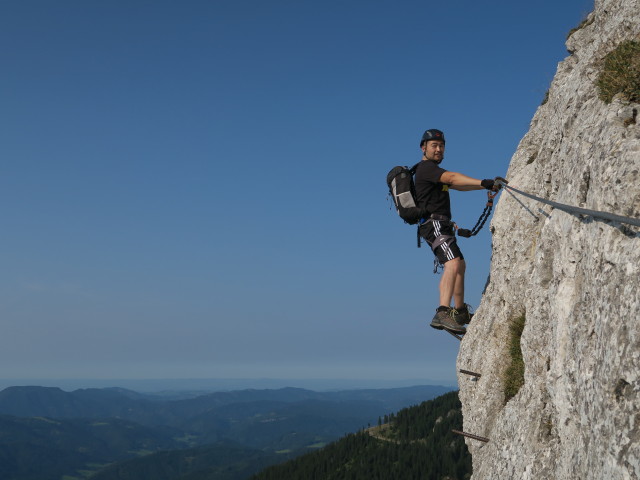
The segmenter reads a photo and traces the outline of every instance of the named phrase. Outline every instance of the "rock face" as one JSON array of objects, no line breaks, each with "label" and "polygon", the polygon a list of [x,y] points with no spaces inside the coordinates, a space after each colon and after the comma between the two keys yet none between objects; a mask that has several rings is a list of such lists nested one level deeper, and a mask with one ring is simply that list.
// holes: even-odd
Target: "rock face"
[{"label": "rock face", "polygon": [[[493,255],[490,276],[483,300],[461,344],[457,367],[483,374],[480,380],[460,373],[459,379],[465,431],[491,439],[488,443],[466,439],[473,457],[473,479],[640,479],[640,228],[562,212],[524,197],[502,192],[492,223]],[[587,22],[566,40],[570,56],[559,64],[546,101],[536,113],[511,162],[507,177],[513,186],[543,198],[570,205],[640,218],[640,115],[640,105],[627,102],[618,95],[610,105],[599,100],[595,82],[604,56],[624,40],[640,40],[640,0],[597,0]],[[525,366],[524,383],[516,395],[505,403],[504,373],[511,357],[508,351],[509,322],[523,314],[527,317],[520,343]]]}]

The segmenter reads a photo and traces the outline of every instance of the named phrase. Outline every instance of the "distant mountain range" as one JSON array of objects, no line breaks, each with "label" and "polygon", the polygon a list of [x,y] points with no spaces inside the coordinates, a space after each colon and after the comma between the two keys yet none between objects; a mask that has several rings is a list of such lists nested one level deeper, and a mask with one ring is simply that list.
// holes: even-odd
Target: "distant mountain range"
[{"label": "distant mountain range", "polygon": [[[417,386],[393,389],[317,392],[295,388],[218,392],[187,399],[169,400],[162,396],[147,395],[120,388],[84,389],[69,392],[53,387],[10,387],[0,391],[0,478],[22,480],[59,480],[64,475],[65,480],[85,478],[89,473],[99,471],[109,464],[129,458],[141,457],[153,462],[154,452],[171,450],[189,452],[190,464],[209,465],[200,470],[219,471],[214,478],[242,479],[266,466],[321,447],[341,436],[376,423],[379,417],[449,391],[450,387],[432,386]],[[181,454],[163,453],[163,458],[180,471],[182,467],[175,463]],[[223,470],[228,477],[221,477]]]}]

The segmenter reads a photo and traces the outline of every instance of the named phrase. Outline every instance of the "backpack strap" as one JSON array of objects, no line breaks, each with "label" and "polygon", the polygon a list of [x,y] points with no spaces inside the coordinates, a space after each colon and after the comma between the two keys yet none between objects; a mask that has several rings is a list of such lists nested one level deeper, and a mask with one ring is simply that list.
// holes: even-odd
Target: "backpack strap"
[{"label": "backpack strap", "polygon": [[[421,249],[421,244],[420,227],[423,221],[419,221],[417,225],[417,247]],[[423,161],[421,161],[417,163],[412,167],[409,170],[412,176],[415,175],[416,171],[418,167],[421,163]]]}]

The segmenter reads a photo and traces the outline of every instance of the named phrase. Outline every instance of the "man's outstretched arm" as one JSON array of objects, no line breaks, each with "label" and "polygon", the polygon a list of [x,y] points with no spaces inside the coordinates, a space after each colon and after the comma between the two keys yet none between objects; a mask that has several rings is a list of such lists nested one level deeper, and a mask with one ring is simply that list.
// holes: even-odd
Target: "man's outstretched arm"
[{"label": "man's outstretched arm", "polygon": [[460,191],[466,191],[479,190],[484,188],[480,186],[460,186],[450,185],[449,189]]},{"label": "man's outstretched arm", "polygon": [[450,185],[450,188],[461,191],[478,190],[483,189],[482,182],[481,180],[466,176],[466,175],[456,172],[447,171],[442,174],[440,178],[440,182]]},{"label": "man's outstretched arm", "polygon": [[[462,191],[478,190],[483,189],[498,191],[501,187],[500,183],[496,183],[495,179],[487,179],[481,180],[472,178],[460,173],[447,171],[442,174],[440,178],[441,183],[449,184],[451,189]],[[496,179],[505,180],[497,176]]]}]

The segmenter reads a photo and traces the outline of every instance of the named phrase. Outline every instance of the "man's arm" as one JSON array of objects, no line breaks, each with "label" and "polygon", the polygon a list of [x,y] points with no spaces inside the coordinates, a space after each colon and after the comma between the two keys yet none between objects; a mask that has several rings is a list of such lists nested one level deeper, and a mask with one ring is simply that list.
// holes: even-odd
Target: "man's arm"
[{"label": "man's arm", "polygon": [[479,190],[484,188],[481,186],[457,186],[451,185],[448,187],[452,190],[462,191],[466,191]]},{"label": "man's arm", "polygon": [[497,177],[494,179],[488,179],[480,180],[472,178],[457,172],[453,172],[445,171],[441,176],[439,181],[442,183],[449,184],[450,188],[455,190],[464,191],[486,189],[491,190],[496,192],[500,190],[501,184],[497,181],[499,180],[505,183],[509,183],[501,177]]},{"label": "man's arm", "polygon": [[472,178],[457,172],[446,171],[441,176],[439,180],[442,183],[449,184],[451,189],[462,191],[479,190],[484,188],[481,184],[481,180]]}]

